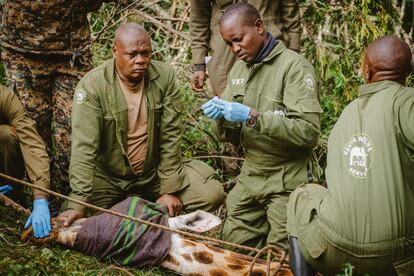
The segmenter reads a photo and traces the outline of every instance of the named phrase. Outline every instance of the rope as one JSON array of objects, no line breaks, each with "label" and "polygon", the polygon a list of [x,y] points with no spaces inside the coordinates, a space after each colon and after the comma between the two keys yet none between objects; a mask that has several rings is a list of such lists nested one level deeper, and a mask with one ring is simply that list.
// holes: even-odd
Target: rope
[{"label": "rope", "polygon": [[286,258],[286,252],[273,245],[267,245],[257,252],[257,253],[254,258],[250,265],[249,274],[247,275],[253,275],[253,268],[258,259],[266,250],[268,251],[267,258],[267,273],[266,275],[270,276],[271,274],[271,258],[272,254],[278,257],[280,250],[282,253],[278,263],[280,264],[278,268],[276,270],[274,274],[275,275],[279,272],[283,265]]},{"label": "rope", "polygon": [[[0,172],[0,178],[10,181],[17,184],[30,187],[34,189],[39,190],[63,199],[74,202],[89,208],[123,218],[165,230],[191,239],[207,241],[217,245],[225,245],[247,251],[256,252],[256,255],[251,263],[249,275],[252,275],[252,272],[254,265],[265,250],[269,250],[268,254],[272,254],[279,258],[280,255],[280,265],[277,271],[282,267],[286,257],[286,253],[280,250],[275,246],[269,245],[259,250],[259,249],[213,238],[191,233],[176,229],[173,229],[169,227],[141,219],[103,208],[69,197],[42,187],[14,178]],[[25,214],[30,216],[30,211],[22,207],[5,196],[0,193],[0,201],[7,202],[6,205],[12,206],[15,210],[19,210]],[[270,275],[270,261],[268,261],[268,275]]]}]

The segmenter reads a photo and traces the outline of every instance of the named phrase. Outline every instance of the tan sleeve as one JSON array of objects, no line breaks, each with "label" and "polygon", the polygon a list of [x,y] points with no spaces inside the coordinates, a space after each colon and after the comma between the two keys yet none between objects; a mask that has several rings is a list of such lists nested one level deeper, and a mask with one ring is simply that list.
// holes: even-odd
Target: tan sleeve
[{"label": "tan sleeve", "polygon": [[190,32],[192,52],[192,60],[193,64],[205,64],[205,58],[208,54],[209,49],[210,33],[210,25],[212,8],[212,4],[210,0],[191,0],[190,28]]},{"label": "tan sleeve", "polygon": [[287,32],[289,39],[289,43],[288,48],[296,51],[300,51],[300,38],[302,29],[300,19],[299,3],[295,0],[281,0],[281,6],[282,10],[281,12],[283,24]]},{"label": "tan sleeve", "polygon": [[[19,141],[21,150],[25,165],[25,167],[31,182],[39,187],[48,188],[50,187],[50,181],[49,160],[44,141],[41,138],[36,129],[35,122],[28,117],[22,105],[15,94],[9,89],[5,87],[1,87],[0,98],[0,111],[5,115],[5,119],[9,121],[11,126],[15,128]],[[39,190],[34,190],[34,195],[48,195],[48,194]]]}]

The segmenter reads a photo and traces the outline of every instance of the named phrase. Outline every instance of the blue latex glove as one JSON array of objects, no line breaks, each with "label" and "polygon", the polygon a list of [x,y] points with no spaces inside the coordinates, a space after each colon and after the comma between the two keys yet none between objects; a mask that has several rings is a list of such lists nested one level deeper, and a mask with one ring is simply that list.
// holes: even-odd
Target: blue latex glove
[{"label": "blue latex glove", "polygon": [[224,116],[220,109],[213,101],[219,99],[217,96],[215,97],[204,104],[202,106],[203,113],[209,118],[214,119],[218,119],[223,117]]},{"label": "blue latex glove", "polygon": [[0,186],[0,194],[3,194],[4,195],[12,191],[13,189],[13,187],[9,185],[2,185],[4,186]]},{"label": "blue latex glove", "polygon": [[48,236],[52,229],[51,224],[50,216],[50,212],[48,206],[48,201],[45,199],[35,199],[33,205],[33,210],[31,214],[24,227],[24,228],[28,228],[32,224],[33,231],[36,238],[42,238]]},{"label": "blue latex glove", "polygon": [[217,98],[217,99],[213,98],[212,100],[214,105],[218,107],[221,111],[223,113],[224,117],[227,121],[234,122],[243,122],[248,120],[251,108],[247,106],[237,102],[231,102],[223,100]]}]

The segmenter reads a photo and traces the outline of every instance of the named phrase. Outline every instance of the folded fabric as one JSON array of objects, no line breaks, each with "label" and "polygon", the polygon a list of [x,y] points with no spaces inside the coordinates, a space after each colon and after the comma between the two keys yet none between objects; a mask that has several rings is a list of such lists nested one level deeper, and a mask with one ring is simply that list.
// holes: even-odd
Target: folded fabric
[{"label": "folded fabric", "polygon": [[[171,233],[162,229],[150,226],[105,213],[92,217],[88,218],[82,226],[77,235],[74,246],[77,251],[105,260],[110,260],[122,265],[138,267],[147,267],[159,264],[168,254],[171,244]],[[112,207],[111,210],[152,222],[166,226],[168,226],[168,211],[165,206],[153,203],[137,197],[130,197]]]}]

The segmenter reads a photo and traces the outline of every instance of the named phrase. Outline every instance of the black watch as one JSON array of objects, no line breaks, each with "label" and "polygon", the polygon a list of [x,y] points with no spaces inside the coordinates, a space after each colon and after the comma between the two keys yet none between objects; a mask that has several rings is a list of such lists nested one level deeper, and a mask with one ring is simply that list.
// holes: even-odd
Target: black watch
[{"label": "black watch", "polygon": [[255,126],[260,115],[260,112],[258,112],[252,109],[250,112],[248,120],[246,122],[246,126],[251,127],[251,128],[255,127]]}]

